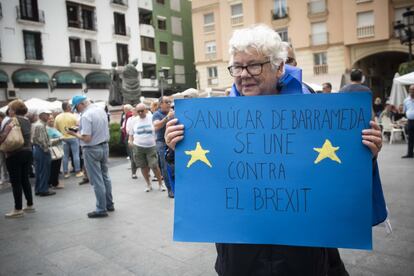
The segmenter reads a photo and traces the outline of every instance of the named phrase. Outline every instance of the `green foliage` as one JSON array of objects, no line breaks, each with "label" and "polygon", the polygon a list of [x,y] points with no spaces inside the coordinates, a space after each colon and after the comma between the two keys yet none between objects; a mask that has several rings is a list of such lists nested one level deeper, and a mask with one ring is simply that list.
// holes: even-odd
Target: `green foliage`
[{"label": "green foliage", "polygon": [[126,149],[125,145],[121,143],[121,133],[120,124],[118,123],[111,123],[109,128],[110,132],[109,151],[111,156],[126,156]]},{"label": "green foliage", "polygon": [[404,75],[409,73],[414,72],[414,59],[413,61],[401,63],[398,70],[400,75]]}]

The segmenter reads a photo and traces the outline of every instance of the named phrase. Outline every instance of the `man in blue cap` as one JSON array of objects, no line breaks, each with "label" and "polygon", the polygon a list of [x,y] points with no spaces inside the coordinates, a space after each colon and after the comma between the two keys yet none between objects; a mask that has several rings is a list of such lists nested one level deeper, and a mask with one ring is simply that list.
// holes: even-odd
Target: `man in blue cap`
[{"label": "man in blue cap", "polygon": [[88,213],[88,218],[100,218],[109,216],[107,212],[115,210],[112,198],[112,190],[111,181],[108,172],[108,164],[109,148],[108,144],[109,138],[109,131],[107,115],[103,108],[90,103],[84,95],[77,95],[72,98],[72,109],[81,114],[79,131],[68,130],[67,132],[80,140],[80,144],[82,148],[85,165],[91,184],[93,185],[96,198],[96,210]]}]

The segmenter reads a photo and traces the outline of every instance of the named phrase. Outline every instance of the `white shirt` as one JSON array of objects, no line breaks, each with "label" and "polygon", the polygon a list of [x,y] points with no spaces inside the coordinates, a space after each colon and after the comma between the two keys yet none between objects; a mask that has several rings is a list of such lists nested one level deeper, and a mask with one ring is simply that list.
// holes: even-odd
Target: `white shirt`
[{"label": "white shirt", "polygon": [[155,137],[155,132],[154,127],[152,121],[152,114],[146,114],[146,117],[142,119],[138,116],[129,119],[127,123],[127,130],[129,135],[133,135],[133,141],[134,145],[147,148],[156,146]]}]

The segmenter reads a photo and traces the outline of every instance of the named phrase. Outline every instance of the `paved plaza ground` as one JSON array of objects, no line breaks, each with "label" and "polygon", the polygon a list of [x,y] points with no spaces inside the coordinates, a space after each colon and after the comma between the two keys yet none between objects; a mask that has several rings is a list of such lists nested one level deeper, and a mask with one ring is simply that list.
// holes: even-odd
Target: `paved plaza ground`
[{"label": "paved plaza ground", "polygon": [[[2,216],[14,206],[10,188],[3,189],[0,193],[0,257],[0,275],[158,275],[179,276],[214,275],[215,248],[213,244],[176,243],[172,241],[174,200],[167,198],[166,193],[156,190],[149,193],[144,193],[144,182],[142,176],[135,180],[131,179],[127,159],[111,159],[110,173],[113,183],[113,192],[116,211],[107,218],[101,219],[88,219],[86,213],[93,210],[95,202],[93,191],[89,185],[78,186],[75,177],[65,180],[65,189],[57,191],[58,195],[50,197],[35,197],[35,205],[37,212],[18,219],[7,219]],[[394,232],[388,236],[383,227],[374,228],[374,251],[348,250],[340,250],[350,275],[414,275],[414,159],[400,159],[406,150],[406,144],[384,145],[379,161],[384,190],[390,211],[390,218]]]}]

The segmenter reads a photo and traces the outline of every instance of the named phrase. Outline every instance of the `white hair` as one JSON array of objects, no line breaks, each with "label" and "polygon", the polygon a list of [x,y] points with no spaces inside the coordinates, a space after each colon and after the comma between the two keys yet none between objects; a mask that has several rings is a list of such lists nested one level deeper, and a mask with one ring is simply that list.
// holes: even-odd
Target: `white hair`
[{"label": "white hair", "polygon": [[262,24],[255,25],[245,28],[239,29],[234,31],[229,43],[230,63],[232,63],[234,54],[238,52],[242,52],[251,53],[252,48],[253,49],[267,57],[268,57],[272,65],[273,69],[279,68],[280,64],[286,60],[287,56],[287,51],[286,47],[283,43],[278,33],[266,25]]}]

